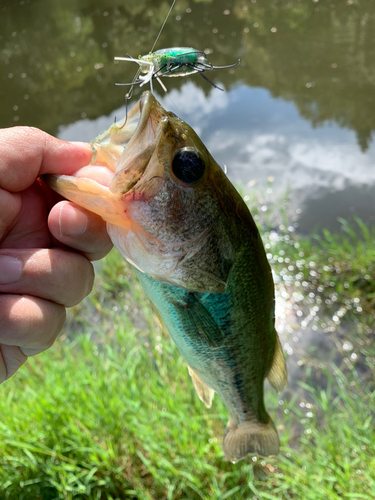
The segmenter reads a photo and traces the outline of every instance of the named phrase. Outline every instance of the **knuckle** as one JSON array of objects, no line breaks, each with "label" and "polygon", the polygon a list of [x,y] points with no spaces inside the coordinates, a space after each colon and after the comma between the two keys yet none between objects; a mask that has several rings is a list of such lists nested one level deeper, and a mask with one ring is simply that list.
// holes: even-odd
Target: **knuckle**
[{"label": "knuckle", "polygon": [[89,295],[91,292],[93,288],[95,277],[94,267],[93,266],[91,262],[89,262],[89,270],[87,278],[86,289],[86,291],[85,296]]},{"label": "knuckle", "polygon": [[[54,304],[54,309],[53,313],[54,317],[54,324],[49,327],[46,331],[41,342],[40,349],[44,351],[50,348],[54,343],[57,337],[61,331],[65,323],[66,317],[66,310],[64,306],[60,305]],[[53,322],[51,321],[49,324]]]},{"label": "knuckle", "polygon": [[25,136],[25,141],[30,144],[35,143],[39,144],[40,143],[45,144],[47,139],[48,134],[38,128],[31,126],[23,126],[25,127],[20,127],[19,133]]},{"label": "knuckle", "polygon": [[74,254],[76,261],[74,266],[68,271],[66,278],[66,296],[64,304],[69,307],[76,305],[84,299],[92,290],[95,278],[93,265],[91,263],[86,257],[80,254]]}]

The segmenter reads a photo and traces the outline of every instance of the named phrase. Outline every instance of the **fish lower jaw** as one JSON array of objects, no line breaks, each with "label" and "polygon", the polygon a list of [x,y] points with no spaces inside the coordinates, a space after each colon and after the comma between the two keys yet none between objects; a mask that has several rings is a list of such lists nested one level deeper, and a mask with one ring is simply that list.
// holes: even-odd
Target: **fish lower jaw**
[{"label": "fish lower jaw", "polygon": [[110,184],[114,176],[114,172],[105,166],[101,165],[93,165],[91,166],[87,166],[83,167],[76,171],[72,177],[79,179],[89,179],[98,183],[100,186],[109,187]]}]

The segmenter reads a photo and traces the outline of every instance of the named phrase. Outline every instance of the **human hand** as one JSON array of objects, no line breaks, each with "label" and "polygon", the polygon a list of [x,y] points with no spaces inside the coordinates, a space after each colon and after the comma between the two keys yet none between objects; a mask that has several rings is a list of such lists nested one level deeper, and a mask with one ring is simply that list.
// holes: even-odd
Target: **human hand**
[{"label": "human hand", "polygon": [[80,168],[90,163],[92,152],[88,144],[61,141],[37,129],[24,126],[0,130],[0,348],[0,383],[12,376],[28,357],[42,352],[53,344],[65,321],[65,308],[79,303],[91,290],[94,278],[93,266],[90,261],[104,257],[112,247],[104,222],[101,218],[68,201],[64,201],[37,178],[44,173],[70,175]]}]

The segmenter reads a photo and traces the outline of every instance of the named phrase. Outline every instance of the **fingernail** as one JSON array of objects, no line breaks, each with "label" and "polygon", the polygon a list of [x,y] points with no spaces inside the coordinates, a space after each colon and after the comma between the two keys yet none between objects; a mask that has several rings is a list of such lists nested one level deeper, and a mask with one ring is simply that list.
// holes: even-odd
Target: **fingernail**
[{"label": "fingernail", "polygon": [[0,255],[0,284],[9,284],[17,282],[21,276],[23,267],[22,262],[18,259],[8,255]]},{"label": "fingernail", "polygon": [[[92,157],[93,158],[95,151],[95,150],[90,144],[86,142],[76,141],[68,141],[73,145],[78,146],[86,150],[91,153]],[[93,162],[92,158],[90,163],[94,163]]]},{"label": "fingernail", "polygon": [[72,207],[72,206],[66,203],[61,207],[59,215],[59,227],[61,236],[77,236],[81,235],[86,231],[88,223],[88,219],[86,215],[81,211]]},{"label": "fingernail", "polygon": [[81,141],[69,141],[71,144],[84,147],[87,149],[91,149],[91,147],[89,143]]}]

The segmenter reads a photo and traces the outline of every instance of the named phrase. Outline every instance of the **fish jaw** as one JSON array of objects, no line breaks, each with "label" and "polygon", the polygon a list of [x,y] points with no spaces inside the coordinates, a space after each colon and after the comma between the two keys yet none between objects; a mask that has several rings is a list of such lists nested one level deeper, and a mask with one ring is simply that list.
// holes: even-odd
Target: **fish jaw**
[{"label": "fish jaw", "polygon": [[64,175],[60,176],[54,175],[45,175],[42,180],[57,193],[87,210],[96,214],[103,218],[106,222],[127,227],[129,223],[121,212],[121,207],[117,198],[110,192],[109,188],[89,178],[82,178]]},{"label": "fish jaw", "polygon": [[[152,124],[149,119],[151,110],[154,104],[159,105],[151,93],[145,93],[135,106],[129,112],[127,119],[113,125],[106,131],[90,142],[93,152],[91,164],[76,171],[74,175],[43,175],[42,180],[60,195],[82,207],[102,217],[107,223],[127,230],[131,224],[126,208],[126,194],[134,185],[142,174],[147,163],[145,159],[151,155],[155,137]],[[129,148],[133,157],[131,163],[124,168],[124,164],[129,156],[123,153]],[[138,143],[145,140],[150,142],[146,152],[140,150]],[[127,175],[122,177],[120,182],[116,175],[116,171],[124,172],[126,170]]]}]

